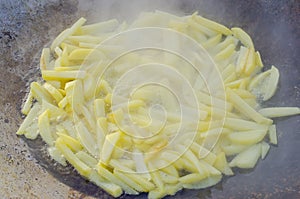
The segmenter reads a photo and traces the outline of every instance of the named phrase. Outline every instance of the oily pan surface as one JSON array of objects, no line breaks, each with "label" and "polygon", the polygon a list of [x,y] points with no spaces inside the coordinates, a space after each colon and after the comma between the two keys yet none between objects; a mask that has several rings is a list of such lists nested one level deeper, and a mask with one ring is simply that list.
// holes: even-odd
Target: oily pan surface
[{"label": "oily pan surface", "polygon": [[[42,190],[47,189],[47,196],[61,198],[71,197],[73,189],[78,190],[86,195],[91,195],[95,197],[110,197],[96,186],[85,181],[71,169],[54,166],[54,162],[49,159],[43,151],[44,145],[41,140],[27,141],[28,147],[24,144],[24,140],[16,137],[15,133],[21,121],[20,106],[28,88],[28,83],[39,77],[38,62],[40,50],[62,30],[82,16],[95,21],[95,17],[102,17],[97,21],[117,17],[121,20],[126,13],[122,12],[126,3],[112,3],[105,7],[100,3],[84,5],[83,1],[78,2],[74,0],[58,1],[59,0],[46,1],[29,0],[16,2],[0,1],[0,57],[0,91],[1,95],[0,102],[0,161],[0,194],[7,198],[12,196],[21,197],[28,192],[41,199]],[[163,5],[158,5],[158,0],[151,3],[139,3],[142,1],[133,1],[135,8],[130,10],[132,17],[140,11],[159,9],[173,13],[190,14],[195,10],[199,10],[199,14],[228,26],[239,26],[246,30],[253,39],[256,49],[260,51],[265,65],[269,66],[274,63],[281,73],[279,88],[273,98],[265,106],[300,106],[300,69],[298,56],[299,52],[299,40],[300,30],[298,26],[300,5],[295,1],[208,1],[168,1]],[[300,197],[300,158],[298,150],[300,143],[300,116],[275,120],[277,121],[279,143],[278,147],[272,147],[269,154],[265,160],[259,162],[254,170],[239,172],[234,177],[226,178],[220,183],[211,189],[199,190],[184,190],[178,193],[175,198],[187,197],[192,198],[242,198],[280,198],[284,197],[295,198]],[[135,198],[135,196],[121,196],[125,198]],[[60,184],[53,176],[65,184]],[[137,198],[145,198],[146,194]]]}]

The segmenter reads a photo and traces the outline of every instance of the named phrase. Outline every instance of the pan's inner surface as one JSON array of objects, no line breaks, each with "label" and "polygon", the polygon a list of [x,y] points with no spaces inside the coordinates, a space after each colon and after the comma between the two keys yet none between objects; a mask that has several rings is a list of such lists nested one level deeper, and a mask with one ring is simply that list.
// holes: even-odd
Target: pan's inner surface
[{"label": "pan's inner surface", "polygon": [[[76,20],[79,16],[83,16],[92,22],[104,20],[116,17],[120,20],[125,18],[132,19],[141,11],[146,11],[159,9],[181,15],[188,14],[198,10],[199,14],[229,26],[238,26],[243,28],[252,36],[255,46],[261,53],[266,66],[273,64],[279,68],[281,75],[279,88],[275,96],[265,106],[296,106],[300,104],[300,71],[298,58],[299,50],[299,36],[300,30],[297,24],[299,20],[299,3],[295,1],[220,1],[216,0],[208,1],[198,1],[194,0],[182,1],[165,1],[161,3],[157,1],[133,1],[129,8],[126,2],[104,1],[79,1],[72,0],[62,1],[54,0],[45,2],[41,1],[30,0],[13,3],[9,1],[1,1],[0,6],[0,40],[1,68],[0,79],[1,107],[0,122],[1,129],[0,140],[0,152],[1,170],[7,168],[8,172],[0,171],[1,176],[15,174],[27,178],[31,175],[38,179],[40,183],[48,183],[50,177],[43,172],[36,171],[44,169],[61,182],[85,194],[101,198],[109,196],[94,185],[85,181],[73,169],[55,166],[44,151],[44,144],[41,140],[27,141],[28,147],[15,134],[21,121],[20,106],[28,88],[28,83],[39,77],[38,62],[41,49],[61,31]],[[286,197],[295,198],[300,195],[300,176],[298,148],[300,144],[300,133],[296,130],[300,128],[299,116],[276,120],[279,134],[279,147],[273,147],[265,160],[260,162],[253,171],[236,172],[236,176],[224,179],[221,183],[210,189],[200,190],[184,190],[178,193],[175,198],[187,197],[192,198],[207,197],[218,198],[242,198]],[[6,187],[11,186],[17,187],[16,183],[24,183],[20,181],[5,183],[2,179],[0,186],[4,190],[13,190]],[[26,166],[32,154],[37,165],[42,165],[43,169],[38,166],[34,167]],[[67,187],[48,189],[49,192],[63,192]],[[30,187],[34,187],[36,182],[33,180],[27,181]],[[11,197],[12,193],[2,193],[6,197]],[[13,196],[23,196],[13,192]],[[15,179],[13,178],[3,177],[3,179]],[[31,153],[23,151],[29,149]],[[43,197],[37,194],[38,199]],[[26,174],[20,174],[22,170]],[[25,155],[29,155],[26,160]],[[143,195],[139,197],[147,197]]]}]

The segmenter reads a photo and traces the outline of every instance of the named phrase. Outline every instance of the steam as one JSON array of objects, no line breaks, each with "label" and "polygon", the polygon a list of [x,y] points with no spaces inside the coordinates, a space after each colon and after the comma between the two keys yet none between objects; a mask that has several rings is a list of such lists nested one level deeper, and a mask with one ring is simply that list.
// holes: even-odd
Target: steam
[{"label": "steam", "polygon": [[168,12],[179,16],[183,16],[184,14],[182,10],[183,1],[175,0],[132,0],[128,1],[116,0],[92,0],[88,1],[84,0],[78,0],[78,9],[81,14],[88,19],[89,23],[100,22],[98,21],[103,21],[114,18],[118,19],[121,23],[124,21],[132,22],[142,12],[152,11],[159,10]]}]

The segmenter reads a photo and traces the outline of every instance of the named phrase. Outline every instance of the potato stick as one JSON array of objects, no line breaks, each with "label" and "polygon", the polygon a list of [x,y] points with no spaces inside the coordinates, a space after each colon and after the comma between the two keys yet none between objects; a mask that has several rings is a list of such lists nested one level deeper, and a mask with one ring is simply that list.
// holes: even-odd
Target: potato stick
[{"label": "potato stick", "polygon": [[216,155],[202,146],[198,144],[195,142],[193,142],[191,146],[191,150],[195,153],[193,154],[197,154],[197,157],[200,159],[202,159],[210,164],[213,164],[214,163],[216,159]]},{"label": "potato stick", "polygon": [[42,70],[42,75],[43,79],[48,80],[61,80],[59,81],[66,80],[82,79],[86,76],[86,72],[81,70],[73,71],[60,71],[44,70],[43,72]]},{"label": "potato stick", "polygon": [[62,99],[63,97],[62,95],[55,87],[50,84],[46,82],[47,83],[43,84],[43,86],[51,95],[55,100],[58,104]]},{"label": "potato stick", "polygon": [[[66,134],[57,132],[57,134],[62,141],[75,153],[81,151],[83,148],[80,142],[76,139]],[[68,130],[70,130],[69,128]]]},{"label": "potato stick", "polygon": [[41,57],[40,60],[40,68],[41,72],[43,70],[47,70],[51,69],[50,64],[49,66],[50,60],[50,49],[48,48],[44,48],[42,51]]},{"label": "potato stick", "polygon": [[158,189],[163,190],[164,190],[164,184],[162,180],[162,177],[158,171],[159,170],[154,170],[154,169],[151,165],[151,163],[149,163],[149,169],[153,171],[151,173],[150,171],[151,178],[154,183]]},{"label": "potato stick", "polygon": [[248,47],[249,48],[254,48],[254,46],[251,38],[245,31],[240,28],[231,28],[232,33],[233,31],[234,36],[238,38],[244,46]]},{"label": "potato stick", "polygon": [[272,124],[272,120],[269,119],[264,117],[255,110],[245,102],[244,102],[242,98],[241,98],[230,89],[227,89],[227,93],[230,101],[232,102],[233,106],[243,114],[248,117],[257,122],[261,124]]},{"label": "potato stick", "polygon": [[101,129],[105,135],[108,134],[108,123],[105,117],[101,117],[97,119],[97,123],[100,128],[101,126]]},{"label": "potato stick", "polygon": [[131,173],[124,173],[116,169],[115,168],[113,174],[122,181],[135,190],[141,192],[143,192],[148,191],[144,189],[141,185],[130,178]]},{"label": "potato stick", "polygon": [[164,198],[167,194],[167,192],[166,187],[164,190],[158,189],[160,188],[156,188],[154,189],[150,191],[149,190],[148,199],[153,199]]},{"label": "potato stick", "polygon": [[[66,120],[60,123],[60,124],[62,128],[63,131],[65,131],[64,134],[67,134],[73,138],[77,139],[76,130],[74,126],[74,125],[73,121],[69,120]],[[57,127],[60,125],[55,126]],[[59,131],[58,128],[57,130]]]},{"label": "potato stick", "polygon": [[275,125],[271,125],[269,128],[268,134],[269,132],[269,137],[270,143],[275,144],[273,145],[277,145],[278,141],[277,140],[277,134],[276,127]]},{"label": "potato stick", "polygon": [[100,47],[101,47],[100,44],[96,44],[84,42],[79,42],[78,45],[80,48],[93,49]]},{"label": "potato stick", "polygon": [[264,130],[250,130],[252,131],[234,132],[229,134],[228,137],[229,140],[233,142],[232,143],[240,144],[251,145],[255,144],[261,141],[265,136],[267,132]]},{"label": "potato stick", "polygon": [[265,159],[266,156],[270,148],[270,145],[267,143],[263,141],[261,144],[261,159]]},{"label": "potato stick", "polygon": [[195,15],[195,18],[197,22],[204,26],[217,32],[219,32],[225,35],[230,35],[232,34],[231,30],[226,27],[225,26],[213,21],[197,15]]},{"label": "potato stick", "polygon": [[247,63],[247,62],[249,51],[250,50],[244,47],[242,45],[239,52],[239,54],[236,65],[236,73],[239,74],[243,73],[244,70]]},{"label": "potato stick", "polygon": [[221,146],[222,151],[228,156],[237,154],[243,151],[250,146],[246,145],[236,144],[230,144],[232,145]]},{"label": "potato stick", "polygon": [[112,159],[108,162],[110,163],[108,164],[114,168],[119,169],[117,170],[123,171],[129,173],[134,173],[134,172],[133,168],[130,168],[125,165],[123,165],[121,161],[115,159]]},{"label": "potato stick", "polygon": [[58,107],[62,109],[64,109],[68,103],[67,98],[68,97],[64,97],[58,104]]},{"label": "potato stick", "polygon": [[224,152],[220,152],[216,157],[216,159],[214,163],[212,165],[217,169],[226,175],[231,175],[235,174],[233,172],[229,166]]},{"label": "potato stick", "polygon": [[221,175],[221,172],[216,169],[216,168],[209,164],[205,161],[204,160],[200,160],[200,165],[201,163],[202,167],[206,168],[206,169],[209,173],[209,175]]},{"label": "potato stick", "polygon": [[259,110],[258,112],[262,115],[269,118],[273,118],[280,117],[296,115],[300,114],[300,108],[296,107],[267,107],[269,108],[264,108]]},{"label": "potato stick", "polygon": [[119,132],[116,132],[106,135],[105,140],[103,144],[101,152],[100,157],[101,162],[106,163],[108,163],[111,157],[112,153],[114,149],[114,147],[119,140],[121,136],[121,133]]},{"label": "potato stick", "polygon": [[44,111],[48,109],[49,117],[51,119],[57,120],[58,119],[64,119],[66,117],[67,113],[62,109],[61,109],[54,105],[47,102],[48,101],[43,101],[42,104],[42,111]]},{"label": "potato stick", "polygon": [[98,170],[98,174],[109,181],[119,186],[128,194],[133,195],[137,195],[138,193],[137,191],[132,188],[128,185],[118,178],[112,173],[103,166],[98,164],[97,166]]},{"label": "potato stick", "polygon": [[39,114],[38,121],[38,125],[40,134],[42,138],[49,146],[53,146],[54,144],[54,140],[51,134],[50,124],[49,119],[49,111],[47,110],[40,115]]},{"label": "potato stick", "polygon": [[221,73],[223,80],[224,80],[232,74],[235,73],[235,66],[232,64],[230,64],[227,66],[226,67]]},{"label": "potato stick", "polygon": [[86,177],[88,177],[91,172],[92,171],[90,167],[89,167],[83,162],[78,158],[76,156],[66,145],[63,141],[62,139],[58,138],[55,143],[55,147],[60,151],[70,164],[72,164],[77,171],[82,175]]},{"label": "potato stick", "polygon": [[47,83],[51,84],[52,86],[59,90],[60,93],[63,94],[61,90],[62,90],[61,87],[62,83],[60,81],[52,80],[51,81],[47,81]]},{"label": "potato stick", "polygon": [[207,129],[217,128],[223,125],[223,121],[221,120],[210,120],[208,121],[200,121],[198,128],[198,131],[203,132],[209,130]]},{"label": "potato stick", "polygon": [[100,187],[107,192],[112,195],[112,196],[117,198],[118,197],[122,195],[122,191],[123,192],[121,187],[113,183],[108,180],[103,179],[96,171],[92,171],[89,176],[88,179],[90,180],[98,186]]},{"label": "potato stick", "polygon": [[202,44],[203,47],[207,49],[212,48],[212,47],[217,45],[219,42],[220,44],[220,42],[222,38],[222,34],[219,34],[215,36],[210,38]]},{"label": "potato stick", "polygon": [[166,186],[166,190],[167,194],[172,196],[174,195],[179,191],[183,189],[182,185],[179,181],[179,183],[173,184],[167,184]]},{"label": "potato stick", "polygon": [[25,103],[24,103],[22,108],[21,111],[24,115],[28,115],[28,114],[30,111],[33,104],[33,96],[31,91],[30,90],[26,99]]},{"label": "potato stick", "polygon": [[213,49],[213,52],[217,53],[225,49],[230,45],[233,44],[235,45],[235,41],[233,37],[231,36],[227,36],[225,40],[224,40],[220,43],[216,45]]},{"label": "potato stick", "polygon": [[67,166],[67,164],[66,160],[60,151],[55,147],[48,147],[47,150],[50,156],[50,157],[63,166]]},{"label": "potato stick", "polygon": [[259,74],[252,79],[248,87],[248,88],[250,91],[258,87],[259,84],[267,77],[271,74],[271,70],[268,70],[264,72]]},{"label": "potato stick", "polygon": [[162,177],[163,182],[167,184],[174,184],[178,182],[178,177],[175,177],[164,172],[160,171],[159,172]]},{"label": "potato stick", "polygon": [[61,57],[63,51],[62,50],[60,47],[56,47],[54,50],[55,53],[57,57]]},{"label": "potato stick", "polygon": [[97,91],[98,89],[97,93],[99,93],[100,90],[104,92],[105,95],[106,93],[106,95],[110,93],[112,93],[112,89],[110,85],[109,86],[108,82],[103,79],[101,79],[101,80],[97,86]]},{"label": "potato stick", "polygon": [[249,168],[254,168],[258,160],[261,155],[261,144],[257,144],[250,147],[236,156],[234,158],[229,164],[230,167]]},{"label": "potato stick", "polygon": [[235,51],[235,47],[237,47],[233,44],[228,45],[225,49],[224,49],[218,53],[215,57],[216,60],[219,61],[225,59],[226,59],[232,55]]},{"label": "potato stick", "polygon": [[27,116],[22,123],[19,128],[17,132],[15,133],[18,135],[22,135],[26,133],[26,129],[36,120],[34,119],[38,117],[37,116],[40,110],[41,110],[41,106],[37,104],[34,104],[32,108],[29,112]]},{"label": "potato stick", "polygon": [[223,128],[218,128],[212,129],[200,134],[200,138],[205,138],[211,136],[215,136],[226,135],[230,133],[231,131],[232,130],[228,129],[221,127]]},{"label": "potato stick", "polygon": [[94,134],[88,130],[84,123],[80,121],[77,125],[76,123],[76,128],[78,139],[82,145],[89,153],[95,157],[97,157],[99,156],[99,152],[98,152],[95,138]]},{"label": "potato stick", "polygon": [[32,139],[30,140],[36,139],[39,134],[37,122],[32,123],[30,126],[27,127],[27,128],[24,134],[24,136],[28,139]]},{"label": "potato stick", "polygon": [[180,153],[183,153],[183,157],[184,157],[191,162],[194,166],[195,167],[197,168],[199,174],[201,175],[205,175],[205,172],[198,159],[190,149],[185,149],[187,148],[181,145],[179,145],[178,144],[177,149],[180,150]]},{"label": "potato stick", "polygon": [[92,75],[88,74],[87,74],[85,78],[83,80],[83,84],[84,96],[87,102],[88,101],[91,99],[94,99],[96,90],[95,84],[96,86],[96,81],[97,81]]},{"label": "potato stick", "polygon": [[253,48],[250,48],[249,51],[246,64],[245,67],[245,73],[248,77],[249,76],[252,74],[256,67],[255,58],[255,52]]},{"label": "potato stick", "polygon": [[78,46],[66,43],[62,42],[60,46],[62,50],[66,50],[66,51],[68,54],[73,51],[79,49],[79,47]]},{"label": "potato stick", "polygon": [[184,30],[179,29],[179,31],[183,32],[184,34],[186,30],[187,31],[189,32],[187,34],[197,41],[197,42],[201,44],[207,41],[207,38],[204,32],[200,32],[199,30],[187,29],[189,27],[188,23],[186,28],[185,26],[185,29],[181,28]]},{"label": "potato stick", "polygon": [[95,129],[96,125],[96,120],[94,116],[85,106],[80,104],[78,108],[79,108],[80,112],[83,116],[83,118],[87,123],[90,128],[91,129]]},{"label": "potato stick", "polygon": [[71,28],[69,28],[64,31],[57,37],[56,38],[52,43],[51,46],[51,50],[53,50],[63,42],[66,38],[75,33],[78,29],[79,28],[86,22],[86,19],[82,18],[81,17],[78,21],[73,24]]},{"label": "potato stick", "polygon": [[68,54],[69,51],[67,47],[65,48],[64,48],[61,54],[60,58],[60,62],[61,66],[66,66],[70,65],[70,62],[68,58],[69,52]]},{"label": "potato stick", "polygon": [[224,83],[229,83],[236,80],[237,79],[237,75],[234,71],[234,73],[231,73],[224,81]]},{"label": "potato stick", "polygon": [[169,25],[168,23],[168,27],[182,33],[186,32],[186,31],[188,27],[188,26],[185,22],[174,20],[170,20]]},{"label": "potato stick", "polygon": [[230,128],[234,130],[240,131],[255,130],[255,129],[260,130],[267,130],[268,128],[268,126],[263,124],[259,124],[254,122],[241,119],[234,118],[230,118],[228,116],[225,120],[224,126],[228,128]]},{"label": "potato stick", "polygon": [[277,87],[279,80],[279,75],[280,77],[278,69],[276,67],[272,66],[270,70],[271,70],[270,78],[268,83],[267,86],[265,94],[263,98],[264,101],[268,100],[274,95],[277,88]]},{"label": "potato stick", "polygon": [[31,92],[33,97],[40,103],[43,103],[41,102],[46,101],[50,103],[53,103],[54,100],[48,91],[38,83],[36,82],[32,82],[30,86],[30,92]]},{"label": "potato stick", "polygon": [[96,164],[97,166],[98,161],[93,157],[87,153],[83,151],[78,151],[75,155],[83,162],[89,166],[89,167],[94,168],[95,168]]},{"label": "potato stick", "polygon": [[247,90],[243,89],[237,89],[233,91],[242,98],[245,99],[254,99],[255,101],[256,97],[256,96]]},{"label": "potato stick", "polygon": [[[178,170],[173,166],[175,165],[169,164],[168,166],[164,167],[161,168],[162,171],[168,174],[177,178],[179,177]],[[166,164],[168,163],[163,163]]]},{"label": "potato stick", "polygon": [[63,66],[54,68],[55,71],[76,71],[80,70],[82,66],[78,65],[73,65],[75,66]]},{"label": "potato stick", "polygon": [[204,34],[209,37],[213,37],[213,36],[217,35],[217,32],[213,31],[214,30],[209,29],[204,26],[200,24],[192,17],[193,18],[189,18],[187,21],[188,24],[191,28],[192,29],[198,32],[198,34]]},{"label": "potato stick", "polygon": [[192,184],[200,182],[202,180],[208,176],[202,174],[196,173],[191,173],[193,174],[188,174],[184,176],[179,178],[179,181],[184,184]]},{"label": "potato stick", "polygon": [[209,187],[216,184],[221,180],[222,176],[223,175],[212,175],[214,176],[210,176],[202,180],[201,181],[194,184],[190,184],[186,183],[187,184],[183,184],[181,185],[185,188],[192,189],[201,189]]},{"label": "potato stick", "polygon": [[263,67],[263,65],[260,53],[258,52],[260,51],[256,51],[255,54],[255,62],[257,66],[262,67]]},{"label": "potato stick", "polygon": [[86,35],[83,35],[79,36],[72,36],[68,37],[68,41],[70,41],[73,45],[77,45],[81,42],[89,43],[93,44],[97,44],[101,43],[104,39],[103,36],[92,36]]},{"label": "potato stick", "polygon": [[202,103],[209,105],[214,105],[215,107],[223,109],[224,107],[226,110],[230,110],[232,109],[232,105],[231,103],[219,98],[203,92],[197,92],[196,95],[197,96],[199,101]]},{"label": "potato stick", "polygon": [[94,102],[94,109],[95,115],[97,118],[101,117],[105,117],[106,113],[105,112],[105,103],[103,99],[95,99]]},{"label": "potato stick", "polygon": [[250,81],[250,77],[247,77],[246,79],[245,77],[241,83],[240,82],[239,89],[246,89],[248,86]]},{"label": "potato stick", "polygon": [[249,78],[241,78],[243,79],[239,79],[226,84],[224,85],[227,87],[233,89],[238,89],[242,83],[243,82],[247,79]]}]

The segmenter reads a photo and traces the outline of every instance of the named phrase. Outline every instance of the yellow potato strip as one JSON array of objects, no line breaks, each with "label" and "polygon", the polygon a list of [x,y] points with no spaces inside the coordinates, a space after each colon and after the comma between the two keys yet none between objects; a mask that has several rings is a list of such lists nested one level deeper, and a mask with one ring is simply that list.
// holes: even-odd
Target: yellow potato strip
[{"label": "yellow potato strip", "polygon": [[76,139],[66,134],[62,133],[57,133],[57,134],[62,141],[71,149],[74,153],[77,152],[81,151],[83,148],[80,142]]},{"label": "yellow potato strip", "polygon": [[42,70],[42,75],[43,79],[48,80],[67,80],[82,79],[86,76],[86,72],[84,71],[79,70],[75,71],[60,71],[44,70],[43,72]]},{"label": "yellow potato strip", "polygon": [[83,162],[78,158],[77,157],[66,145],[62,139],[58,138],[55,143],[56,148],[60,151],[63,155],[74,167],[80,174],[86,177],[91,173],[91,168],[89,167]]},{"label": "yellow potato strip", "polygon": [[38,121],[38,125],[40,133],[40,134],[42,138],[49,146],[53,146],[54,144],[54,140],[51,134],[50,124],[49,119],[49,111],[47,110],[40,115],[39,114]]},{"label": "yellow potato strip", "polygon": [[133,195],[137,195],[138,193],[137,191],[132,188],[126,183],[125,183],[121,180],[118,178],[112,173],[101,165],[98,164],[97,169],[98,167],[98,172],[100,175],[101,176],[111,182],[119,186],[128,194]]},{"label": "yellow potato strip", "polygon": [[245,31],[240,28],[232,28],[231,31],[233,32],[234,36],[238,38],[244,46],[245,46],[249,48],[254,48],[254,46],[251,38]]},{"label": "yellow potato strip", "polygon": [[300,114],[300,108],[296,107],[270,107],[268,108],[264,108],[259,110],[258,112],[262,115],[269,118],[273,118],[280,117],[296,115]]},{"label": "yellow potato strip", "polygon": [[82,18],[81,17],[78,21],[73,24],[71,28],[69,28],[64,31],[52,42],[51,46],[51,50],[55,49],[58,46],[68,37],[76,32],[86,21],[86,19]]},{"label": "yellow potato strip", "polygon": [[50,103],[53,103],[54,100],[48,91],[38,83],[36,82],[32,82],[30,86],[31,88],[30,87],[30,92],[31,92],[33,97],[40,103],[43,103],[41,102],[46,101]]},{"label": "yellow potato strip", "polygon": [[43,70],[47,70],[51,69],[50,64],[50,49],[48,48],[44,48],[42,51],[41,57],[40,60],[40,69]]},{"label": "yellow potato strip", "polygon": [[90,175],[89,176],[89,180],[90,180],[107,192],[113,196],[113,197],[117,197],[121,196],[123,192],[121,187],[113,183],[112,183],[108,180],[103,179],[96,171],[92,171]]},{"label": "yellow potato strip", "polygon": [[28,114],[30,111],[33,104],[33,96],[31,90],[28,94],[28,95],[24,104],[21,110],[21,111],[24,115],[28,115]]},{"label": "yellow potato strip", "polygon": [[26,133],[26,129],[30,126],[35,119],[39,113],[40,109],[41,111],[41,106],[37,104],[35,104],[31,110],[29,112],[27,116],[22,123],[19,128],[17,132],[15,133],[18,135],[22,135]]},{"label": "yellow potato strip", "polygon": [[242,113],[253,120],[261,124],[272,124],[272,120],[269,119],[264,117],[255,110],[245,102],[244,102],[242,98],[241,98],[230,89],[227,89],[227,93],[230,101],[232,102],[233,106],[237,109]]}]

